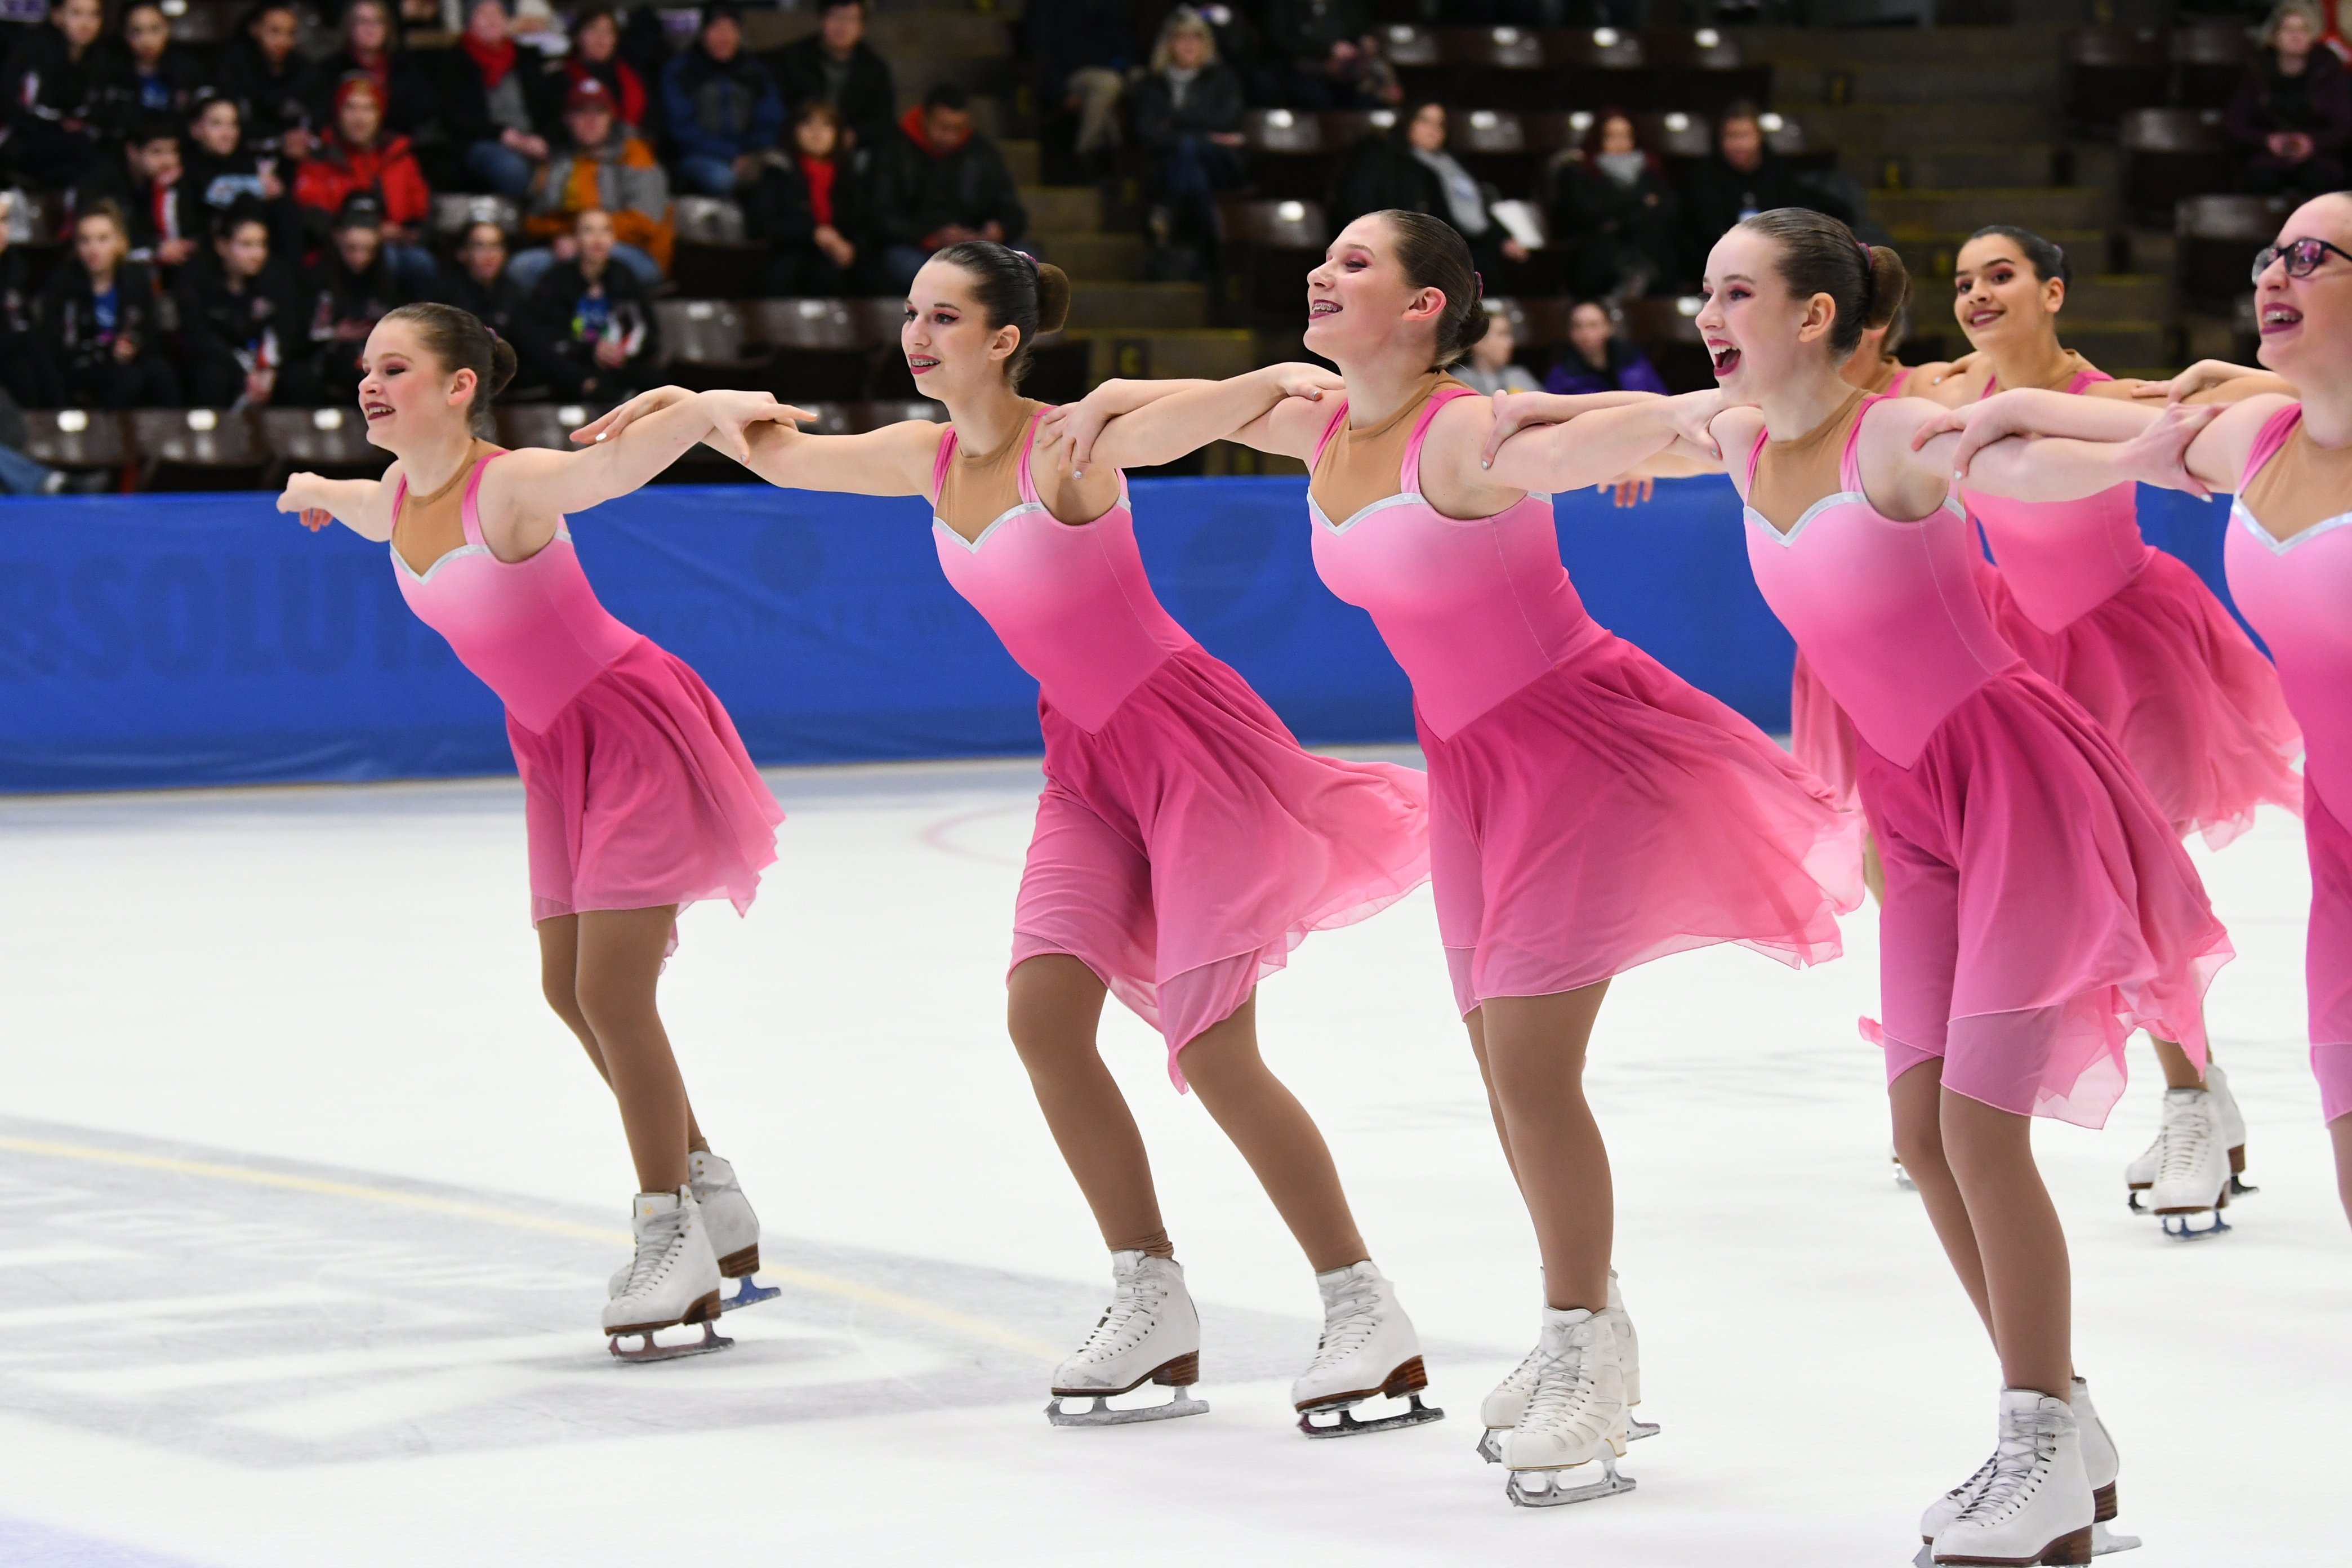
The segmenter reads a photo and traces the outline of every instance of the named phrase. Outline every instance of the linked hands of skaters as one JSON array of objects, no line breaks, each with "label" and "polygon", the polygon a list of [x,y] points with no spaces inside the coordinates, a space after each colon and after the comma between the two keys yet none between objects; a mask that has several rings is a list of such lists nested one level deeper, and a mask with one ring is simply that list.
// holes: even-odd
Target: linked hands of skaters
[{"label": "linked hands of skaters", "polygon": [[2223,405],[2193,405],[2175,403],[2137,437],[2116,447],[2118,469],[2126,478],[2167,489],[2179,489],[2199,500],[2210,500],[2213,492],[2188,467],[2189,451],[2200,433],[2227,407]]},{"label": "linked hands of skaters", "polygon": [[1985,447],[2002,439],[2032,437],[2038,434],[2026,416],[2029,411],[2005,394],[1991,398],[1943,410],[1920,424],[1910,441],[1913,451],[1922,451],[1930,441],[1948,434],[1958,433],[1960,439],[1953,453],[1951,476],[1956,481],[1966,479],[1974,458]]},{"label": "linked hands of skaters", "polygon": [[2132,395],[2136,400],[2178,404],[2200,393],[2210,390],[2231,381],[2259,374],[2252,368],[2220,360],[2207,359],[2200,361],[2168,380],[2143,381],[2134,387]]},{"label": "linked hands of skaters", "polygon": [[640,394],[607,412],[596,419],[572,431],[570,438],[576,444],[586,446],[608,440],[638,418],[672,405],[694,395],[688,389],[674,385],[665,385]]},{"label": "linked hands of skaters", "polygon": [[779,402],[766,392],[711,391],[696,394],[711,420],[711,432],[705,441],[728,456],[743,462],[750,460],[749,426],[760,423],[781,424],[796,430],[802,423],[814,422],[818,416],[810,411]]}]

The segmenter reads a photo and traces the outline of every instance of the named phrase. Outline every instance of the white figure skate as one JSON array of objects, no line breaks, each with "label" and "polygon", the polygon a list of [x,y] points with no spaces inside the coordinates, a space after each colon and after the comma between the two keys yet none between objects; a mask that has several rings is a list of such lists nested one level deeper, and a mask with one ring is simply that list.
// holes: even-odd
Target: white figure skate
[{"label": "white figure skate", "polygon": [[731,1310],[773,1299],[780,1294],[779,1289],[760,1287],[752,1277],[760,1267],[760,1229],[757,1216],[738,1183],[731,1163],[706,1150],[689,1153],[690,1184],[703,1216],[721,1277],[739,1281],[736,1293],[722,1300],[722,1310]]},{"label": "white figure skate", "polygon": [[[1504,1435],[1517,1423],[1535,1387],[1542,1354],[1540,1343],[1483,1402],[1481,1413],[1484,1428],[1475,1451],[1488,1463],[1501,1462]],[[1610,1270],[1605,1312],[1614,1337],[1628,1410],[1627,1436],[1632,1441],[1657,1435],[1659,1425],[1633,1419],[1629,1412],[1642,1401],[1638,1337],[1623,1305],[1617,1271]]]},{"label": "white figure skate", "polygon": [[[1326,1310],[1324,1327],[1310,1364],[1292,1386],[1299,1429],[1310,1437],[1331,1437],[1394,1429],[1443,1419],[1444,1410],[1424,1405],[1420,1392],[1428,1385],[1423,1361],[1412,1324],[1396,1300],[1394,1286],[1370,1260],[1315,1276]],[[1351,1414],[1354,1405],[1379,1396],[1411,1400],[1408,1410],[1361,1421]],[[1336,1419],[1318,1425],[1318,1414],[1330,1414]]]},{"label": "white figure skate", "polygon": [[[2072,1383],[2072,1405],[2080,1436],[2084,1469],[2094,1498],[2093,1556],[2138,1548],[2140,1538],[2113,1533],[2109,1525],[2118,1513],[2119,1453],[2094,1405],[2085,1381],[2078,1377]],[[1927,1568],[1932,1562],[1932,1545],[1937,1534],[1959,1517],[1992,1478],[1998,1467],[1997,1454],[1959,1487],[1941,1498],[1924,1513],[1921,1522],[1923,1548],[1917,1558],[1917,1568]]]},{"label": "white figure skate", "polygon": [[[1609,1321],[1584,1309],[1563,1310],[1545,1308],[1536,1386],[1521,1415],[1504,1440],[1504,1462],[1510,1472],[1506,1489],[1509,1501],[1517,1506],[1548,1507],[1582,1502],[1633,1489],[1636,1482],[1618,1473],[1614,1460],[1623,1455],[1627,1439],[1622,1381]],[[1602,1467],[1603,1479],[1575,1487],[1561,1486],[1561,1472],[1597,1462]]]},{"label": "white figure skate", "polygon": [[[2147,1191],[2147,1207],[2159,1217],[2167,1235],[2179,1240],[2202,1239],[2226,1232],[2230,1227],[2220,1212],[2230,1201],[2231,1172],[2210,1089],[2184,1089],[2166,1091],[2161,1161],[2155,1182]],[[2200,1228],[2192,1222],[2198,1215],[2210,1215],[2210,1223]]]},{"label": "white figure skate", "polygon": [[[2229,1088],[2226,1073],[2215,1064],[2207,1066],[2205,1089],[2215,1115],[2217,1138],[2225,1152],[2230,1170],[2229,1187],[2231,1197],[2249,1195],[2260,1190],[2244,1181],[2246,1130],[2242,1115]],[[2166,1137],[2176,1111],[2168,1090],[2158,1137],[2126,1166],[2127,1205],[2135,1213],[2154,1213],[2152,1205],[2142,1201],[2156,1183],[2163,1163]]]},{"label": "white figure skate", "polygon": [[[1199,1372],[1199,1323],[1179,1265],[1136,1249],[1113,1253],[1115,1296],[1096,1326],[1075,1352],[1055,1370],[1046,1414],[1050,1423],[1062,1426],[1090,1426],[1176,1418],[1207,1412],[1207,1403],[1189,1396]],[[1173,1389],[1169,1402],[1133,1409],[1111,1409],[1108,1399],[1131,1391],[1149,1382]],[[1089,1407],[1074,1412],[1064,1409],[1064,1399],[1091,1399]]]},{"label": "white figure skate", "polygon": [[[734,1342],[717,1334],[714,1324],[719,1314],[719,1273],[690,1186],[671,1193],[639,1194],[631,1212],[635,1251],[625,1279],[607,1303],[601,1317],[613,1356],[625,1362],[656,1362],[726,1349]],[[683,1324],[699,1324],[704,1331],[701,1342],[665,1346],[656,1340],[656,1331]],[[640,1341],[635,1349],[624,1349],[622,1340],[633,1335]]]},{"label": "white figure skate", "polygon": [[1971,1565],[2083,1564],[2091,1559],[2095,1510],[2075,1416],[2068,1403],[2031,1390],[2003,1389],[2000,1398],[2000,1438],[1990,1475],[1953,1521],[1936,1535],[1931,1560],[1939,1568]]}]

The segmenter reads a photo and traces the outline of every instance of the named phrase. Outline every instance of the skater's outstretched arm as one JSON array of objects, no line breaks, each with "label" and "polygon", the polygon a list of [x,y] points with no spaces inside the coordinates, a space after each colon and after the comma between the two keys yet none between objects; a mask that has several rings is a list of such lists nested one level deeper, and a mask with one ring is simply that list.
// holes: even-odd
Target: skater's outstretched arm
[{"label": "skater's outstretched arm", "polygon": [[390,506],[398,472],[396,462],[381,479],[332,480],[307,471],[291,474],[275,506],[278,511],[296,513],[300,523],[315,532],[338,521],[361,536],[379,543],[390,541],[394,524]]},{"label": "skater's outstretched arm", "polygon": [[805,411],[781,405],[766,392],[708,391],[672,400],[574,451],[531,448],[513,450],[485,472],[478,504],[486,531],[495,531],[500,514],[546,518],[585,510],[640,489],[698,444],[706,441],[740,461],[748,455],[742,440],[745,425],[765,419],[812,419]]},{"label": "skater's outstretched arm", "polygon": [[1330,416],[1325,395],[1343,389],[1341,378],[1312,363],[1271,365],[1223,382],[1191,382],[1165,393],[1146,391],[1156,384],[1108,383],[1079,404],[1047,416],[1047,422],[1071,427],[1074,468],[1081,473],[1089,467],[1143,468],[1171,462],[1217,439],[1233,439],[1259,449],[1306,458]]},{"label": "skater's outstretched arm", "polygon": [[1610,483],[1631,471],[1655,473],[1721,471],[1721,455],[1708,424],[1723,408],[1720,392],[1709,389],[1675,397],[1625,393],[1595,395],[1588,398],[1531,394],[1493,400],[1486,411],[1491,426],[1475,449],[1480,477],[1492,485],[1552,493]]},{"label": "skater's outstretched arm", "polygon": [[2074,500],[2134,479],[2202,496],[2234,489],[2261,427],[2287,400],[2266,395],[2222,405],[2149,405],[2021,389],[1920,423],[1912,437],[1915,451],[1942,460],[1951,475],[1990,493],[2043,500]]},{"label": "skater's outstretched arm", "polygon": [[[714,424],[706,440],[779,487],[832,492],[893,496],[926,494],[943,426],[925,421],[908,421],[853,436],[818,436],[801,433],[796,423],[815,416],[771,401],[769,405],[729,403],[713,406]],[[572,434],[573,441],[587,445],[609,442],[635,422],[698,395],[670,385],[642,394]]]}]

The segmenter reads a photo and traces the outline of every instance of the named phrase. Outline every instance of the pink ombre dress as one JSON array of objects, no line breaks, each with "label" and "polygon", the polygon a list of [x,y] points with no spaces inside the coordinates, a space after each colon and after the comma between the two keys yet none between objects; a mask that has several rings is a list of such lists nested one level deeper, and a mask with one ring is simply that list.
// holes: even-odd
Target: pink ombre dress
[{"label": "pink ombre dress", "polygon": [[[1118,501],[1090,523],[1060,522],[1039,499],[1028,459],[1036,427],[1034,415],[1017,468],[1020,500],[970,542],[935,516],[938,557],[951,585],[988,620],[1015,660],[1039,682],[1046,781],[1015,909],[1013,966],[1043,953],[1076,956],[1166,1038],[1171,1079],[1184,1088],[1178,1053],[1199,1034],[1230,1016],[1309,932],[1367,919],[1428,877],[1427,784],[1418,771],[1386,763],[1351,763],[1308,753],[1240,675],[1202,648],[1157,601],[1140,559],[1123,475]],[[941,439],[931,490],[935,505],[957,442],[951,426]]]},{"label": "pink ombre dress", "polygon": [[[688,666],[613,617],[596,599],[562,521],[552,541],[523,562],[500,562],[483,540],[477,500],[484,470],[503,453],[494,452],[478,463],[465,487],[460,514],[465,542],[418,574],[392,548],[396,580],[408,605],[505,703],[511,746],[525,789],[533,922],[583,911],[642,909],[725,898],[741,913],[753,900],[762,870],[775,860],[775,828],[785,816],[746,752],[724,708]],[[407,498],[404,477],[394,493],[395,520]]]},{"label": "pink ombre dress", "polygon": [[[2275,670],[2210,589],[2185,563],[2144,542],[2137,519],[2137,485],[2124,484],[2083,500],[2027,502],[1962,489],[1960,495],[1988,541],[1998,569],[1986,585],[1995,625],[2030,666],[2074,696],[2114,738],[2179,833],[2199,832],[2216,848],[2250,826],[2257,805],[2267,803],[2299,811],[2304,790],[2292,766],[2304,743]],[[2074,395],[2109,378],[2095,370],[2081,373],[2066,389]]]},{"label": "pink ombre dress", "polygon": [[2322,1089],[2323,1116],[2329,1121],[2352,1113],[2352,834],[2345,825],[2352,820],[2352,510],[2323,519],[2281,539],[2257,519],[2255,489],[2263,470],[2292,442],[2301,440],[2299,403],[2275,415],[2258,434],[2233,510],[2224,559],[2233,596],[2273,651],[2284,689],[2307,740],[2304,798],[2306,841],[2313,889],[2305,955],[2312,1067]]},{"label": "pink ombre dress", "polygon": [[[1880,397],[1864,397],[1843,447],[1838,490],[1810,506],[1785,534],[1751,506],[1746,509],[1750,563],[1760,590],[1858,731],[1858,790],[1886,871],[1881,922],[1884,1026],[1864,1025],[1885,1049],[1888,1079],[1937,1057],[1944,1087],[2009,1111],[2099,1125],[2126,1085],[2123,1044],[2133,1027],[2150,1026],[2203,1061],[2202,991],[2231,951],[2179,840],[2120,752],[2075,701],[2027,667],[1999,636],[1977,586],[1966,520],[1956,500],[1916,522],[1886,519],[1864,497],[1855,453],[1863,420]],[[1760,432],[1746,469],[1750,490],[1767,442]]]},{"label": "pink ombre dress", "polygon": [[[1546,995],[1594,984],[1656,957],[1705,945],[1737,942],[1797,965],[1840,952],[1836,915],[1860,901],[1856,825],[1768,735],[1591,619],[1562,567],[1549,497],[1532,494],[1494,517],[1463,521],[1441,515],[1419,491],[1421,452],[1437,409],[1469,388],[1442,386],[1421,410],[1403,450],[1397,493],[1335,523],[1310,496],[1314,560],[1321,578],[1339,598],[1367,610],[1412,684],[1417,724],[1430,771],[1433,873],[1439,924],[1459,1008],[1465,1016],[1488,997]],[[1317,468],[1348,416],[1342,401],[1317,448]]]}]

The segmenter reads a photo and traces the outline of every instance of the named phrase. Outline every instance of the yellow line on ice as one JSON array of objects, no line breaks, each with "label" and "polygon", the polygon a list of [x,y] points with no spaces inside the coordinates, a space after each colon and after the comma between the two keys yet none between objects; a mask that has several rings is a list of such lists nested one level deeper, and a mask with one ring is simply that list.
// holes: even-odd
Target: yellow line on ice
[{"label": "yellow line on ice", "polygon": [[[628,1231],[557,1219],[490,1205],[366,1185],[232,1165],[94,1147],[0,1136],[0,1150],[209,1178],[361,1201],[523,1229],[626,1246],[633,1238]],[[824,1273],[762,1261],[761,1274],[803,1288],[872,1306],[1050,1363],[1062,1359],[1061,1352],[1042,1342],[990,1322],[921,1300]]]}]

